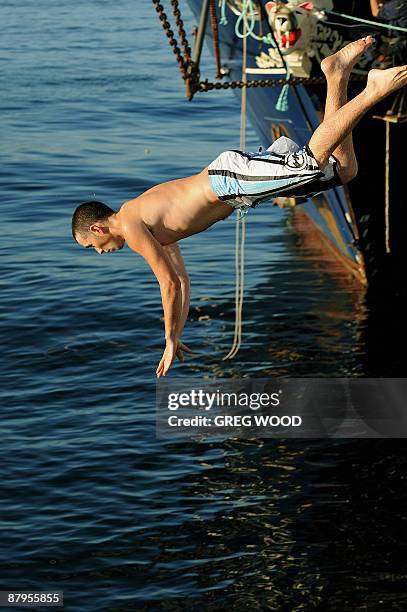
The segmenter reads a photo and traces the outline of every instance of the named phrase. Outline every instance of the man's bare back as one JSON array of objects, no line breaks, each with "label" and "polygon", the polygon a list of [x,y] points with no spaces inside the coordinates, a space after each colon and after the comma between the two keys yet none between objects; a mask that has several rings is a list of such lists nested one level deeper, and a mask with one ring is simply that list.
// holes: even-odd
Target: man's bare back
[{"label": "man's bare back", "polygon": [[[207,167],[199,174],[157,185],[135,198],[124,203],[116,213],[101,203],[89,202],[80,206],[91,207],[100,206],[105,219],[89,224],[86,233],[74,230],[76,221],[73,219],[73,234],[78,243],[85,248],[93,248],[101,254],[119,250],[126,244],[145,259],[159,282],[164,313],[166,348],[156,372],[157,377],[164,376],[175,356],[184,361],[184,352],[193,352],[179,340],[189,312],[190,290],[189,279],[177,241],[202,231],[218,221],[230,215],[234,209],[220,200],[212,189],[208,177]],[[82,214],[79,206],[74,216]]]},{"label": "man's bare back", "polygon": [[171,244],[189,236],[203,231],[216,222],[227,217],[233,212],[233,208],[220,200],[212,190],[208,178],[208,171],[206,167],[201,173],[188,177],[167,182],[153,187],[136,198],[124,203],[118,214],[118,218],[125,229],[123,235],[127,241],[134,234],[135,226],[142,223],[162,246]]}]

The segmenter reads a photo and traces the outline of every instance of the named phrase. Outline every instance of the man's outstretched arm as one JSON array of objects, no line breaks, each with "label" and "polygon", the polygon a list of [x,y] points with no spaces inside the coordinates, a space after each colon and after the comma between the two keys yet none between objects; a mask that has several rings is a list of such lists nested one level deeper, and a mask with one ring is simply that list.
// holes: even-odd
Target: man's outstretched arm
[{"label": "man's outstretched arm", "polygon": [[164,313],[165,337],[166,347],[159,365],[156,371],[157,377],[165,375],[172,363],[179,348],[179,337],[178,332],[180,324],[182,308],[182,302],[181,283],[170,259],[163,246],[154,238],[145,225],[141,224],[133,224],[129,233],[126,232],[126,240],[129,247],[143,257],[151,268],[159,283]]},{"label": "man's outstretched arm", "polygon": [[180,361],[184,361],[184,352],[192,353],[191,349],[181,342],[181,336],[189,313],[190,301],[190,281],[178,243],[174,243],[163,247],[170,259],[173,265],[181,284],[182,304],[178,330],[178,345],[177,356]]},{"label": "man's outstretched arm", "polygon": [[174,243],[163,247],[169,258],[175,270],[181,285],[182,301],[181,315],[179,320],[178,337],[181,337],[189,312],[190,300],[190,281],[184,262],[179,245]]}]

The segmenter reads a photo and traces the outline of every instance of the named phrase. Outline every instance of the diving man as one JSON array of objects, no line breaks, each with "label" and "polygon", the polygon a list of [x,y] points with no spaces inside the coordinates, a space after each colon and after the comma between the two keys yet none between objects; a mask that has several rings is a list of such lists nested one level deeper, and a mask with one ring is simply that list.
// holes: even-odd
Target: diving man
[{"label": "diving man", "polygon": [[100,254],[119,250],[126,244],[145,259],[159,282],[164,313],[165,335],[165,349],[156,371],[157,377],[165,376],[175,358],[184,359],[184,352],[192,352],[180,339],[188,315],[190,294],[188,277],[178,244],[179,240],[203,231],[218,221],[227,217],[237,208],[247,209],[268,198],[282,195],[301,196],[317,193],[333,186],[349,182],[357,174],[357,164],[352,141],[352,130],[368,110],[388,95],[407,84],[407,65],[388,69],[370,71],[365,89],[353,99],[347,103],[347,85],[352,68],[362,54],[374,41],[370,36],[351,43],[335,54],[324,59],[321,66],[327,80],[327,93],[324,120],[315,131],[306,147],[301,149],[289,139],[278,139],[265,153],[247,153],[240,151],[226,151],[199,174],[157,185],[135,198],[125,202],[117,213],[101,202],[85,202],[78,206],[72,218],[72,232],[77,243],[83,247],[95,249]]}]

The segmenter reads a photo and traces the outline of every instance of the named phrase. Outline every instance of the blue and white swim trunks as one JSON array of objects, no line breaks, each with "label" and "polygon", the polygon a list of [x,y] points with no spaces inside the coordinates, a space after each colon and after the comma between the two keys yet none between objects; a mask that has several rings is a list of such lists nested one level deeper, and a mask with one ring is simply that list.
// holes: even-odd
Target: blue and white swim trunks
[{"label": "blue and white swim trunks", "polygon": [[272,199],[279,196],[298,197],[311,196],[331,188],[342,184],[337,172],[337,160],[331,155],[328,164],[322,172],[308,147],[301,148],[290,139],[284,136],[277,139],[265,152],[250,153],[234,150],[226,151],[219,155],[208,167],[209,179],[213,190],[220,200],[224,201],[244,213],[250,208],[267,199]]}]

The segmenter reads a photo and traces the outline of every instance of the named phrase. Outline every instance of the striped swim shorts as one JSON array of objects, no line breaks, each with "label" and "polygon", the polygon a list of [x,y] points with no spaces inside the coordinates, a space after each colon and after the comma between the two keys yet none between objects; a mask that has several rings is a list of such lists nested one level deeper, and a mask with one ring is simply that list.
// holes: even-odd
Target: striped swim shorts
[{"label": "striped swim shorts", "polygon": [[337,160],[331,155],[328,165],[321,171],[311,151],[307,146],[302,149],[290,139],[283,136],[278,139],[265,152],[251,153],[234,150],[226,151],[217,157],[208,167],[209,179],[213,190],[217,195],[219,199],[244,212],[265,200],[275,198],[279,196],[296,197],[311,196],[342,184],[337,172]]}]

